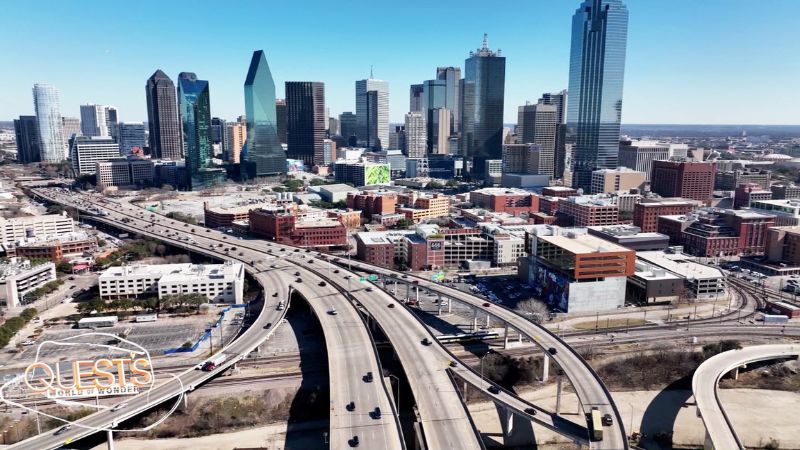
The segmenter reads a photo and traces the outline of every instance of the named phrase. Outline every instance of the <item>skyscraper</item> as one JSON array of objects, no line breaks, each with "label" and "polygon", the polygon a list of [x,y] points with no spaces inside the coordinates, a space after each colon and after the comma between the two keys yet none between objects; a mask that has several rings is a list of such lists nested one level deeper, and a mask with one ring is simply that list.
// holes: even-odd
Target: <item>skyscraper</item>
[{"label": "skyscraper", "polygon": [[275,85],[263,50],[257,50],[253,54],[244,86],[246,118],[247,122],[247,140],[242,152],[242,158],[250,165],[247,169],[248,173],[253,176],[267,176],[285,173],[286,169],[286,155],[278,142],[276,108]]},{"label": "skyscraper", "polygon": [[15,135],[17,151],[17,161],[22,164],[40,161],[39,136],[37,121],[36,116],[20,116],[14,123]]},{"label": "skyscraper", "polygon": [[85,105],[80,105],[81,135],[89,137],[94,136],[109,137],[113,137],[111,128],[116,126],[117,120],[115,108],[106,105],[94,104],[87,104]]},{"label": "skyscraper", "polygon": [[614,168],[617,164],[619,147],[620,127],[628,22],[628,12],[622,0],[584,0],[573,17],[569,78],[569,100],[567,104],[567,140],[574,145],[572,180],[573,187],[580,187],[588,192],[591,184],[591,173],[597,169]]},{"label": "skyscraper", "polygon": [[110,106],[105,106],[106,123],[106,127],[111,138],[118,142],[118,116],[116,107]]},{"label": "skyscraper", "polygon": [[287,110],[286,101],[283,99],[276,99],[276,112],[277,128],[278,142],[281,144],[287,144]]},{"label": "skyscraper", "polygon": [[181,130],[178,119],[176,92],[175,86],[172,81],[164,72],[159,69],[149,78],[146,84],[146,94],[148,114],[149,138],[150,153],[154,159],[178,160],[182,158]]},{"label": "skyscraper", "polygon": [[446,97],[444,107],[448,108],[451,112],[451,130],[454,134],[460,132],[461,117],[460,104],[460,93],[461,71],[460,67],[437,67],[437,79],[446,81]]},{"label": "skyscraper", "polygon": [[560,179],[564,177],[566,150],[566,111],[568,95],[566,90],[554,93],[544,93],[538,103],[543,103],[549,105],[554,105],[556,108],[556,115],[557,119],[554,161],[554,178]]},{"label": "skyscraper", "polygon": [[227,122],[223,119],[217,117],[213,117],[211,123],[211,136],[212,146],[214,149],[214,156],[221,155],[225,150],[227,146],[226,144],[227,136]]},{"label": "skyscraper", "polygon": [[448,145],[451,127],[450,118],[451,120],[451,113],[449,109],[445,108],[434,108],[429,115],[430,120],[427,127],[429,132],[428,141],[429,153],[434,154],[448,154]]},{"label": "skyscraper", "polygon": [[323,140],[325,139],[326,121],[324,83],[320,82],[285,82],[286,99],[287,141],[288,146],[287,158],[303,160],[306,166],[324,165]]},{"label": "skyscraper", "polygon": [[63,135],[62,126],[62,116],[60,110],[59,95],[57,90],[52,85],[36,83],[33,88],[33,96],[39,136],[39,141],[40,161],[48,163],[60,163],[66,159],[66,148]]},{"label": "skyscraper", "polygon": [[389,122],[389,90],[387,81],[370,78],[356,81],[356,112],[358,145],[378,150],[388,146]]},{"label": "skyscraper", "polygon": [[535,105],[527,105],[519,107],[518,139],[520,144],[537,144],[539,148],[539,155],[538,174],[554,176],[558,118],[558,114],[556,105],[545,104],[541,100]]},{"label": "skyscraper", "polygon": [[178,87],[179,115],[182,128],[183,144],[187,171],[189,176],[191,189],[202,189],[222,180],[219,171],[212,169],[211,116],[210,109],[210,94],[208,81],[198,79],[195,73],[187,72],[180,72],[178,79]]},{"label": "skyscraper", "polygon": [[420,112],[410,112],[405,115],[406,155],[410,158],[425,158],[427,151],[427,135],[425,121]]},{"label": "skyscraper", "polygon": [[62,117],[62,131],[64,138],[65,144],[68,146],[69,141],[71,137],[81,134],[80,119],[75,117]]},{"label": "skyscraper", "polygon": [[471,176],[480,180],[485,176],[485,160],[500,160],[502,156],[505,67],[505,58],[488,48],[488,37],[484,34],[483,46],[475,52],[470,52],[470,56],[465,62],[465,75],[462,85],[462,147],[464,156],[472,162]]},{"label": "skyscraper", "polygon": [[228,161],[237,164],[241,163],[241,151],[247,137],[246,119],[240,116],[239,120],[227,124],[227,133],[225,150],[227,154]]},{"label": "skyscraper", "polygon": [[356,145],[356,141],[351,143],[351,138],[355,138],[356,134],[357,122],[356,115],[351,112],[344,112],[339,116],[340,128],[340,134],[344,139],[348,146],[352,146]]},{"label": "skyscraper", "polygon": [[422,106],[423,84],[415,84],[410,86],[410,95],[409,112],[422,112]]},{"label": "skyscraper", "polygon": [[130,155],[137,149],[142,152],[146,144],[145,139],[145,125],[141,122],[118,122],[118,134],[119,152],[123,155]]}]

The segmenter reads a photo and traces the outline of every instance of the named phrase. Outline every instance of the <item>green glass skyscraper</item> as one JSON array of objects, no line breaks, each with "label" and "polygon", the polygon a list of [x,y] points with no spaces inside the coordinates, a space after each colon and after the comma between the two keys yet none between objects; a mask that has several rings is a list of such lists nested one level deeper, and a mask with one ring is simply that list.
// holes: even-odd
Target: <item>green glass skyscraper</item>
[{"label": "green glass skyscraper", "polygon": [[572,175],[573,187],[582,188],[587,192],[590,187],[592,171],[605,168],[612,169],[616,167],[618,158],[623,87],[628,25],[628,12],[622,0],[584,0],[573,17],[567,112],[567,141],[574,145]]},{"label": "green glass skyscraper", "polygon": [[194,73],[183,72],[179,74],[178,91],[179,114],[182,130],[182,137],[186,166],[192,190],[205,188],[224,180],[225,171],[218,169],[214,169],[212,163],[211,120],[209,86],[207,81],[198,79]]},{"label": "green glass skyscraper", "polygon": [[247,139],[241,155],[242,159],[247,167],[241,172],[253,176],[267,176],[278,175],[286,172],[286,155],[278,141],[277,131],[275,85],[266,59],[263,50],[254,51],[244,87],[246,120],[247,120]]}]

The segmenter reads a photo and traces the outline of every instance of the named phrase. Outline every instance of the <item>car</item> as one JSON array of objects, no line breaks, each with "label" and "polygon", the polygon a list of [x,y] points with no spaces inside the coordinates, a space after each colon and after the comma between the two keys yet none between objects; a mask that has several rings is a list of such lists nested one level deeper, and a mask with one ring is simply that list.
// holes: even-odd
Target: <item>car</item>
[{"label": "car", "polygon": [[338,313],[335,308],[331,308],[328,312],[328,314],[333,315],[337,315]]},{"label": "car", "polygon": [[318,285],[321,287],[323,287],[327,286],[327,283],[324,281],[320,281]]},{"label": "car", "polygon": [[272,324],[270,321],[269,323],[268,323],[262,328],[267,329],[271,328]]},{"label": "car", "polygon": [[432,343],[429,338],[425,337],[421,342],[422,344],[426,346],[430,346]]},{"label": "car", "polygon": [[71,289],[75,289],[77,287],[74,285],[70,285],[69,287],[70,291]]},{"label": "car", "polygon": [[299,249],[295,249],[294,252],[299,252],[300,250]]},{"label": "car", "polygon": [[349,445],[352,447],[358,447],[360,442],[358,436],[353,436],[353,438],[348,441]]},{"label": "car", "polygon": [[69,430],[70,428],[71,430],[71,425],[67,424],[69,425],[65,425],[58,429],[54,434],[55,436],[60,435]]},{"label": "car", "polygon": [[800,275],[798,275],[794,274],[796,275],[791,275],[790,278],[796,278],[800,277]]},{"label": "car", "polygon": [[127,402],[123,402],[114,406],[110,411],[114,412],[126,407],[128,405]]},{"label": "car", "polygon": [[375,290],[371,287],[367,287],[366,290],[368,292],[372,292]]},{"label": "car", "polygon": [[457,367],[458,365],[458,364],[455,360],[451,360],[449,363],[449,366],[452,367]]},{"label": "car", "polygon": [[557,349],[553,347],[551,347],[548,349],[548,353],[551,355],[556,355],[557,353]]},{"label": "car", "polygon": [[531,407],[529,407],[524,410],[526,414],[532,415],[532,416],[537,414],[537,410]]},{"label": "car", "polygon": [[297,282],[299,283],[303,281],[302,280],[301,278],[297,278],[296,281]]},{"label": "car", "polygon": [[30,346],[35,345],[36,341],[32,340],[27,340],[22,343],[23,346]]},{"label": "car", "polygon": [[335,269],[333,272],[334,274],[338,274],[339,273],[339,269]]},{"label": "car", "polygon": [[380,408],[376,406],[372,412],[370,414],[373,419],[377,419],[376,420],[381,418],[381,412]]},{"label": "car", "polygon": [[391,308],[395,308],[395,304],[393,303],[391,303],[387,305],[389,306],[387,307]]},{"label": "car", "polygon": [[278,293],[276,292],[271,296],[274,297],[278,297]]},{"label": "car", "polygon": [[602,416],[601,422],[602,421],[602,426],[609,426],[613,425],[613,419],[611,415],[612,414],[607,413]]},{"label": "car", "polygon": [[293,274],[296,276],[300,276],[301,275],[299,271],[297,271]]},{"label": "car", "polygon": [[488,302],[484,302],[486,303],[483,303],[483,307],[490,307],[491,305],[492,304]]},{"label": "car", "polygon": [[75,277],[74,276],[70,276],[69,278],[68,276],[68,280],[75,280]]},{"label": "car", "polygon": [[362,380],[368,383],[372,382],[374,378],[373,374],[374,373],[370,371],[365,374]]},{"label": "car", "polygon": [[496,395],[501,393],[499,392],[501,392],[500,388],[495,385],[490,385],[487,390],[491,393]]},{"label": "car", "polygon": [[346,409],[349,411],[354,411],[355,409],[355,404],[353,400],[346,405]]}]

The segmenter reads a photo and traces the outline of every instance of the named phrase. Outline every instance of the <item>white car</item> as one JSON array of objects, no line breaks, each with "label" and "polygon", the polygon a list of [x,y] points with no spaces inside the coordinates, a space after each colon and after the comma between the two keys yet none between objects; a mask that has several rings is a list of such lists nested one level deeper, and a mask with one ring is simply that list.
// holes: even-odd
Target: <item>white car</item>
[{"label": "white car", "polygon": [[328,314],[333,315],[337,315],[338,313],[335,308],[331,308],[328,312]]}]

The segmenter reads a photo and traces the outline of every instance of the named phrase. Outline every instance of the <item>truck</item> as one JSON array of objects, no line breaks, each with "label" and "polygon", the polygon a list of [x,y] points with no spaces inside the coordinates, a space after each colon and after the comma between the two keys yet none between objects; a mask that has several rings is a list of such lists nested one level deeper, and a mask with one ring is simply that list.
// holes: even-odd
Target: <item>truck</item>
[{"label": "truck", "polygon": [[283,310],[285,306],[284,302],[282,301],[281,300],[278,304],[276,309],[279,310]]},{"label": "truck", "polygon": [[756,319],[762,321],[766,324],[770,324],[785,323],[789,321],[789,317],[784,315],[770,314],[760,314],[760,316]]},{"label": "truck", "polygon": [[227,359],[226,355],[222,353],[216,355],[209,359],[202,365],[201,370],[206,371],[213,371]]}]

